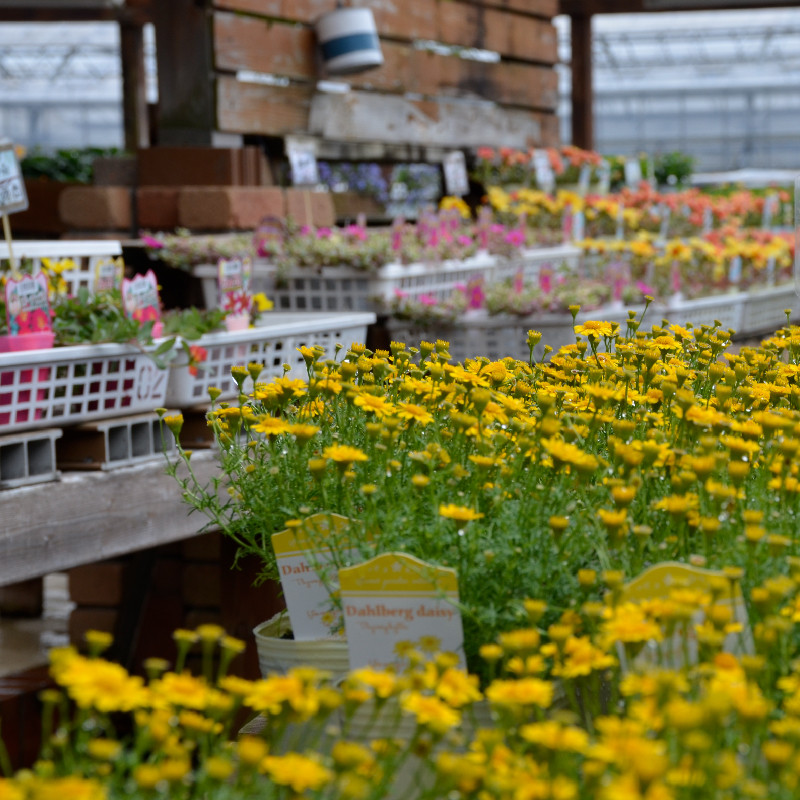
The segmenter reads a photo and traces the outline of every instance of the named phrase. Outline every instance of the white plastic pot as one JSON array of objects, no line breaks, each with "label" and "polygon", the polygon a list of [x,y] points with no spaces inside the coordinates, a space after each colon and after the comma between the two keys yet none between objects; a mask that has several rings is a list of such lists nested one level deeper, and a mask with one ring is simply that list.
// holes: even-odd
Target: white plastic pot
[{"label": "white plastic pot", "polygon": [[325,14],[317,20],[315,27],[325,71],[330,75],[342,75],[356,73],[383,65],[383,58],[372,10],[367,8],[338,8]]}]

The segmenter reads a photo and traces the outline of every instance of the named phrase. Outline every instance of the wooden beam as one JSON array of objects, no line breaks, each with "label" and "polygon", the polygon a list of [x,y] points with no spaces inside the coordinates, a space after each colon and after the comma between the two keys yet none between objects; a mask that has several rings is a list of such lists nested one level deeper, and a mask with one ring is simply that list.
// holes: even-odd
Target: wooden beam
[{"label": "wooden beam", "polygon": [[724,10],[733,10],[784,7],[796,7],[798,3],[787,0],[559,0],[559,13],[569,15],[580,14],[584,15],[629,13]]},{"label": "wooden beam", "polygon": [[[6,585],[194,536],[204,526],[206,518],[197,514],[189,515],[189,507],[182,502],[179,485],[164,473],[164,463],[160,460],[147,465],[106,472],[66,473],[61,481],[37,486],[3,491],[3,501],[6,512],[0,534],[0,586]],[[193,468],[204,483],[215,473],[216,458],[212,453],[196,452],[192,458]]]},{"label": "wooden beam", "polygon": [[169,0],[169,2],[159,2],[154,6],[159,94],[157,135],[159,145],[208,145],[213,143],[214,117],[214,104],[211,54],[212,48],[210,22],[204,5],[191,0]]},{"label": "wooden beam", "polygon": [[571,71],[572,89],[571,93],[572,113],[571,125],[572,133],[572,144],[588,150],[593,149],[593,107],[591,15],[575,14],[570,17],[571,21]]},{"label": "wooden beam", "polygon": [[146,78],[143,27],[124,22],[120,24],[120,45],[122,72],[124,132],[125,149],[131,152],[150,146],[149,124],[146,91]]},{"label": "wooden beam", "polygon": [[61,21],[68,22],[91,21],[113,21],[123,19],[140,24],[150,21],[150,12],[152,0],[131,0],[121,5],[111,0],[0,0],[0,22],[46,22]]}]

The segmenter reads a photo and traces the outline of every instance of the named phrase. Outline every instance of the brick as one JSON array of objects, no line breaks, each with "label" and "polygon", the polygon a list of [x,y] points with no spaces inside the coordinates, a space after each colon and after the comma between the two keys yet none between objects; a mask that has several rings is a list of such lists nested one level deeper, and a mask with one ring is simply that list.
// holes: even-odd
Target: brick
[{"label": "brick", "polygon": [[193,537],[182,542],[182,556],[189,561],[202,561],[219,563],[221,554],[221,534],[217,532],[210,532]]},{"label": "brick", "polygon": [[114,607],[122,604],[124,593],[125,563],[121,561],[107,561],[77,567],[68,571],[70,599],[79,606]]},{"label": "brick", "polygon": [[41,615],[43,606],[43,578],[35,578],[15,584],[0,587],[0,614],[5,617],[37,617]]},{"label": "brick", "polygon": [[130,230],[132,223],[132,193],[127,187],[97,186],[74,186],[64,189],[59,198],[59,213],[62,221],[69,227],[85,230]]},{"label": "brick", "polygon": [[66,227],[62,221],[59,212],[59,199],[62,192],[73,184],[39,178],[37,179],[26,179],[25,184],[29,205],[28,210],[15,213],[11,219],[12,230],[16,232],[33,233],[44,235],[60,234],[66,231]]},{"label": "brick", "polygon": [[119,186],[136,187],[138,178],[138,165],[136,156],[111,156],[107,157],[99,157],[94,160],[92,165],[93,175],[93,185],[98,186]]},{"label": "brick", "polygon": [[254,186],[269,183],[271,179],[269,168],[261,148],[253,146],[235,148],[217,147],[164,147],[145,148],[139,151],[139,185],[145,186]]},{"label": "brick", "polygon": [[137,217],[136,224],[137,228],[153,230],[172,230],[178,226],[178,199],[179,189],[175,187],[148,187],[139,187],[136,194],[136,211]]},{"label": "brick", "polygon": [[221,568],[219,564],[201,563],[189,563],[184,566],[182,580],[182,594],[184,602],[189,606],[199,608],[214,608],[219,607],[221,600],[221,585],[220,572]]},{"label": "brick", "polygon": [[84,638],[87,631],[92,630],[104,631],[113,634],[118,620],[119,611],[114,608],[81,607],[74,609],[70,615],[68,626],[69,639],[76,646],[81,648],[84,644]]},{"label": "brick", "polygon": [[335,223],[336,215],[333,200],[329,192],[317,192],[306,189],[294,188],[285,189],[286,195],[286,216],[299,225],[311,225],[317,227],[330,227]]},{"label": "brick", "polygon": [[283,191],[277,187],[188,187],[180,190],[178,201],[178,218],[180,226],[193,230],[253,230],[265,216],[284,217],[284,202]]}]

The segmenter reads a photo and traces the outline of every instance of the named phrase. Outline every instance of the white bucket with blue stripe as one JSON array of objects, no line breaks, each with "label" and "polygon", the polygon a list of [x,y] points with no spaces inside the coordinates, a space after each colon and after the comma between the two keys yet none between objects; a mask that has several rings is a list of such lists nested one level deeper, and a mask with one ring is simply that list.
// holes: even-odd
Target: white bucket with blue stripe
[{"label": "white bucket with blue stripe", "polygon": [[338,8],[318,18],[315,26],[322,57],[326,72],[331,75],[341,75],[359,72],[383,65],[383,58],[372,10],[367,8]]}]

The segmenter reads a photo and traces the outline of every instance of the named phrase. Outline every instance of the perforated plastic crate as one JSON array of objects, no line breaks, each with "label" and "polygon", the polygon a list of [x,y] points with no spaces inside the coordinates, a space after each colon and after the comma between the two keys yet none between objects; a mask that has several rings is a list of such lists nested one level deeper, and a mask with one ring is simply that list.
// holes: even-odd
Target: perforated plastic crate
[{"label": "perforated plastic crate", "polygon": [[580,266],[582,256],[582,252],[577,246],[567,244],[550,247],[532,248],[521,251],[508,259],[498,261],[493,274],[494,280],[502,280],[512,278],[521,273],[526,280],[536,280],[542,268],[550,268],[554,270],[565,269],[572,272],[577,271]]},{"label": "perforated plastic crate", "polygon": [[787,320],[783,309],[792,309],[791,319],[794,323],[800,316],[800,300],[795,293],[793,283],[756,292],[748,293],[744,300],[742,315],[741,328],[738,332],[743,335],[751,334],[770,333],[785,325]]},{"label": "perforated plastic crate", "polygon": [[[413,298],[426,294],[443,300],[460,284],[466,284],[478,275],[492,280],[497,259],[485,253],[479,253],[469,259],[431,264],[387,264],[372,273],[347,267],[300,268],[292,269],[279,284],[276,268],[260,261],[255,262],[251,285],[252,291],[263,291],[274,303],[277,311],[317,311],[340,312],[382,310],[388,307],[398,290]],[[193,268],[193,274],[203,280],[203,290],[207,308],[217,304],[216,267],[208,265]]]},{"label": "perforated plastic crate", "polygon": [[[16,260],[29,259],[33,262],[34,271],[38,271],[43,258],[58,260],[69,258],[75,262],[75,269],[63,272],[62,276],[68,285],[70,294],[76,294],[79,288],[84,287],[91,291],[93,287],[95,263],[99,260],[118,257],[122,255],[121,245],[119,241],[111,240],[86,241],[74,240],[55,240],[51,241],[18,241],[13,243],[13,254]],[[7,261],[10,253],[6,242],[0,242],[0,261]]]},{"label": "perforated plastic crate", "polygon": [[669,303],[662,314],[670,323],[685,326],[690,322],[696,327],[702,325],[713,325],[715,321],[719,321],[722,329],[732,328],[741,334],[745,293],[731,293],[691,300],[673,301]]},{"label": "perforated plastic crate", "polygon": [[207,334],[192,345],[205,349],[205,357],[194,375],[186,364],[170,367],[166,405],[185,408],[209,403],[208,388],[213,387],[220,389],[222,400],[236,395],[236,386],[231,376],[231,367],[257,361],[265,366],[259,381],[283,375],[283,364],[290,364],[296,377],[306,377],[304,358],[296,349],[305,346],[321,345],[331,354],[336,343],[348,346],[354,342],[365,343],[368,326],[376,321],[375,313],[320,314],[270,312],[263,317],[261,326],[242,331]]},{"label": "perforated plastic crate", "polygon": [[0,433],[23,429],[48,427],[152,410],[164,405],[167,386],[167,372],[157,367],[147,354],[126,345],[105,344],[34,350],[0,354]]},{"label": "perforated plastic crate", "polygon": [[[543,337],[532,353],[536,361],[542,359],[545,344],[551,346],[555,352],[565,345],[574,344],[576,340],[571,314],[543,314],[520,317],[509,315],[489,316],[483,311],[465,313],[462,318],[452,324],[423,327],[391,318],[387,324],[392,339],[414,345],[424,340],[434,342],[439,338],[450,343],[449,352],[454,361],[462,361],[466,358],[484,356],[491,359],[501,359],[507,357],[528,361],[530,356],[527,340],[528,331],[532,329],[541,332]],[[581,313],[577,316],[575,324],[580,324],[588,320],[618,321],[623,328],[628,315],[626,310],[606,308]]]}]

